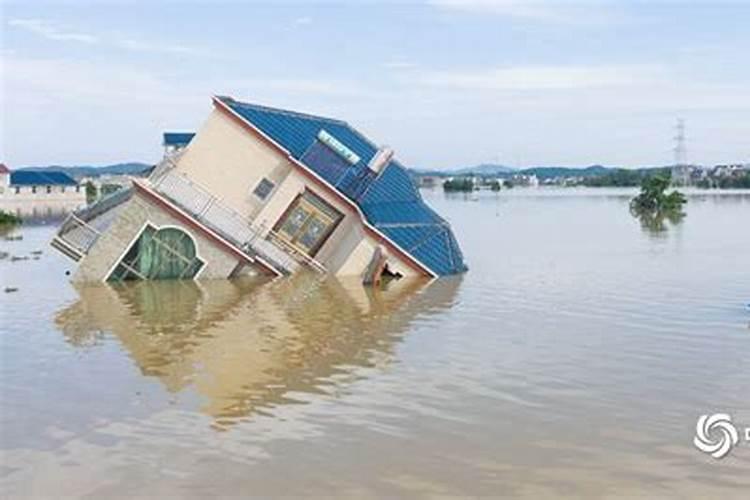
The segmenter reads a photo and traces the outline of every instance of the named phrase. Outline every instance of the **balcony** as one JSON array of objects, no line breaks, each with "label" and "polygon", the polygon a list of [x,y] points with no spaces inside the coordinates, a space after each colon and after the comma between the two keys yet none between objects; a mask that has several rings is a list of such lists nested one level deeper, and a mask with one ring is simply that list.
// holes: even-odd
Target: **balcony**
[{"label": "balcony", "polygon": [[273,233],[262,226],[258,226],[229,207],[206,189],[184,176],[173,171],[161,172],[156,176],[151,175],[150,187],[168,199],[177,206],[252,258],[261,260],[269,264],[281,275],[288,275],[294,273],[302,266],[309,267],[318,272],[325,272],[325,267],[307,255],[280,244],[278,239],[273,237]]},{"label": "balcony", "polygon": [[51,245],[75,261],[79,261],[82,257],[86,255],[102,233],[109,227],[116,217],[118,211],[116,208],[132,197],[132,188],[119,190],[89,206],[71,213],[65,220],[53,238]]}]

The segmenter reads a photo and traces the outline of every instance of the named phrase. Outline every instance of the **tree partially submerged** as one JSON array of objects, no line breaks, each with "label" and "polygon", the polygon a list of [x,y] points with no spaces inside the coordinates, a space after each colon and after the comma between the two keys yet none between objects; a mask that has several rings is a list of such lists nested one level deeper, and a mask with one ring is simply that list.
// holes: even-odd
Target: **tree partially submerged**
[{"label": "tree partially submerged", "polygon": [[630,212],[640,220],[643,227],[653,231],[662,231],[666,228],[664,224],[665,220],[675,224],[681,221],[684,216],[683,205],[688,201],[681,192],[674,190],[667,194],[666,192],[670,185],[671,180],[668,176],[656,175],[644,179],[641,184],[641,193],[630,201]]},{"label": "tree partially submerged", "polygon": [[475,188],[472,178],[466,177],[461,178],[457,178],[446,180],[443,184],[443,190],[450,192],[469,192],[474,190]]}]

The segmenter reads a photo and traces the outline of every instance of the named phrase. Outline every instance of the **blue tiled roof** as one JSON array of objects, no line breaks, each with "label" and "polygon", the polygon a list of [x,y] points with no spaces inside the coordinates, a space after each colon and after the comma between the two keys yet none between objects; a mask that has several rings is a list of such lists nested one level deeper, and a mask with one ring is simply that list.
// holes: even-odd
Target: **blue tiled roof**
[{"label": "blue tiled roof", "polygon": [[188,144],[192,139],[195,135],[195,133],[185,133],[165,132],[163,135],[163,144],[166,146],[183,146]]},{"label": "blue tiled roof", "polygon": [[[395,160],[391,160],[379,176],[368,175],[367,165],[379,148],[344,121],[240,102],[227,97],[220,97],[221,101],[276,142],[359,205],[369,222],[404,250],[438,275],[446,275],[464,272],[466,268],[459,246],[448,223],[427,206],[405,168]],[[325,161],[325,155],[320,150],[318,134],[323,129],[360,157],[360,161],[343,172],[341,166]],[[352,186],[352,179],[368,183],[363,190],[361,183],[356,190]]]},{"label": "blue tiled roof", "polygon": [[11,172],[10,179],[10,184],[19,186],[40,185],[77,185],[76,181],[68,175],[62,172],[52,172],[28,171],[22,170]]}]

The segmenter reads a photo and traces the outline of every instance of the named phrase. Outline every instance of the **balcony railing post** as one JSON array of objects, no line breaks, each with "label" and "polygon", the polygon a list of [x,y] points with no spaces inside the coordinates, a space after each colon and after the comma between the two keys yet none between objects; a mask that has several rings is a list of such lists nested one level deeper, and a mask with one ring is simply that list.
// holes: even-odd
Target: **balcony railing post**
[{"label": "balcony railing post", "polygon": [[[221,199],[213,195],[206,189],[183,175],[168,171],[152,185],[159,192],[167,197],[220,235],[240,248],[252,257],[258,256],[270,263],[286,275],[293,272],[300,262],[308,265],[319,271],[326,270],[322,265],[307,255],[302,255],[276,243],[266,237],[266,224],[257,225],[224,204]],[[268,231],[269,238],[273,231]],[[292,258],[290,251],[296,256]]]}]

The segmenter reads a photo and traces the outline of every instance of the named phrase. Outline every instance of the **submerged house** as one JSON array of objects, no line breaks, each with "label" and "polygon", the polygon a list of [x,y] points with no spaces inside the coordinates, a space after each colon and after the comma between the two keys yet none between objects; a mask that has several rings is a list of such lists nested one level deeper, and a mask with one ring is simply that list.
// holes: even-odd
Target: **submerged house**
[{"label": "submerged house", "polygon": [[289,275],[306,268],[323,273],[361,277],[364,282],[376,282],[385,275],[437,277],[466,271],[463,257],[449,224],[426,205],[409,175],[388,148],[379,148],[344,121],[240,102],[228,97],[213,97],[213,111],[195,136],[184,134],[178,147],[170,148],[148,179],[134,181],[133,189],[123,190],[71,215],[59,229],[51,245],[80,263],[74,281],[192,278],[227,278],[248,274]]}]

